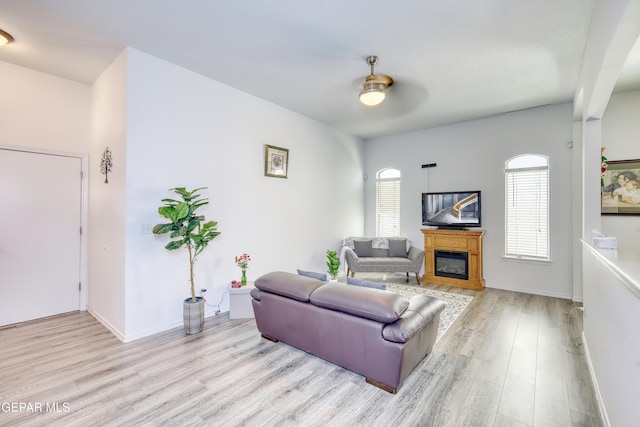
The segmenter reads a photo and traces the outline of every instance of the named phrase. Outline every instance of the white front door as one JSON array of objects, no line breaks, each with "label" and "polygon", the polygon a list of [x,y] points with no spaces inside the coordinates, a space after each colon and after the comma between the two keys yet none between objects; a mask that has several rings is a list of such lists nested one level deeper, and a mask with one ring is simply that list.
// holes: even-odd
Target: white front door
[{"label": "white front door", "polygon": [[0,148],[0,326],[76,310],[80,309],[80,237],[81,215],[81,158],[10,150]]}]

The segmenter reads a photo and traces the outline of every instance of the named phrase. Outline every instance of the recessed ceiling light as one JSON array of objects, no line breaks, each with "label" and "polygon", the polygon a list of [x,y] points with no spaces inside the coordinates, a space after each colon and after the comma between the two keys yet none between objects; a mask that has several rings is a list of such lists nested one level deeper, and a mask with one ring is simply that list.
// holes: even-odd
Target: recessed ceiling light
[{"label": "recessed ceiling light", "polygon": [[8,44],[14,41],[14,38],[8,33],[0,29],[0,46],[7,44]]}]

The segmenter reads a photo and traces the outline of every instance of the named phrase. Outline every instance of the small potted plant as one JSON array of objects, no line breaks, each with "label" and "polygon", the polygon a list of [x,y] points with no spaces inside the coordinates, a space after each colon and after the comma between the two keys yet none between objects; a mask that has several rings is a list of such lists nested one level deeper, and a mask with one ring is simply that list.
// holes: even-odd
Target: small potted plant
[{"label": "small potted plant", "polygon": [[170,221],[167,223],[155,225],[152,232],[159,235],[169,233],[172,240],[164,247],[168,250],[175,250],[185,247],[188,252],[189,259],[190,297],[184,300],[183,309],[183,316],[185,331],[187,335],[202,332],[204,321],[204,301],[202,297],[196,297],[194,282],[194,265],[198,255],[203,251],[212,240],[221,233],[216,230],[217,221],[205,221],[205,217],[196,213],[199,208],[208,204],[208,200],[204,198],[197,192],[207,187],[197,188],[190,191],[183,187],[170,189],[179,195],[182,200],[162,199],[163,205],[158,208],[158,213]]},{"label": "small potted plant", "polygon": [[328,268],[328,273],[331,278],[331,281],[337,281],[337,277],[339,273],[340,265],[340,261],[337,255],[337,251],[327,250],[326,254],[327,260],[326,264]]}]

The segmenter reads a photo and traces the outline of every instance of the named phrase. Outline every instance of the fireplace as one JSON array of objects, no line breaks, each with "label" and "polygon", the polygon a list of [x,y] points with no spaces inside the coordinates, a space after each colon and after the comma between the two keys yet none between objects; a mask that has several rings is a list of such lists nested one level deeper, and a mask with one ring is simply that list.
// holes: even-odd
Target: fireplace
[{"label": "fireplace", "polygon": [[[421,229],[424,236],[425,267],[423,278],[423,283],[432,283],[478,290],[483,290],[485,286],[483,275],[482,246],[482,238],[485,232],[484,230],[455,230],[433,229]],[[463,273],[458,277],[459,271]]]},{"label": "fireplace", "polygon": [[446,277],[463,280],[468,280],[469,276],[468,267],[468,252],[464,252],[445,250],[434,250],[435,266],[435,275],[437,276]]}]

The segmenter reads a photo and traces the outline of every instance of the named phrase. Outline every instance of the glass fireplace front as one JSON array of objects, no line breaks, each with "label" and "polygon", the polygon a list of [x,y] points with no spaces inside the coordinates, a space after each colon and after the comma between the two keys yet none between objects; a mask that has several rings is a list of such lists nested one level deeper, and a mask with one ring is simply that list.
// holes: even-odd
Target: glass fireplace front
[{"label": "glass fireplace front", "polygon": [[468,280],[468,252],[464,252],[440,250],[434,250],[435,262],[435,275],[437,276]]}]

